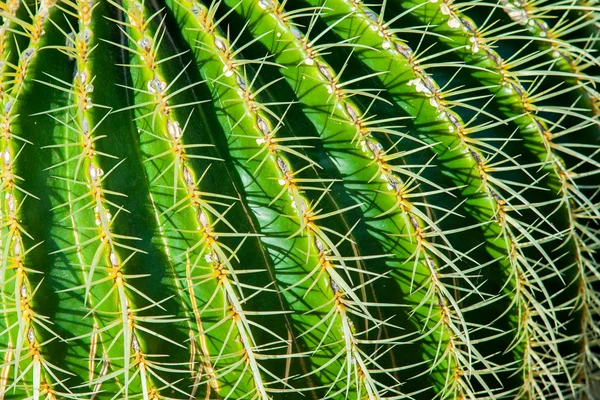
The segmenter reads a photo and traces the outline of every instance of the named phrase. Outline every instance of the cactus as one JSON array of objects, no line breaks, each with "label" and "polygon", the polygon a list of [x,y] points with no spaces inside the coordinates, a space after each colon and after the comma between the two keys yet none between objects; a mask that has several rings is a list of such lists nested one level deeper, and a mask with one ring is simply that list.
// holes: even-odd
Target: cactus
[{"label": "cactus", "polygon": [[378,0],[283,0],[3,0],[0,4],[0,192],[0,399],[478,399],[600,399],[600,257],[600,96],[599,92],[600,6],[595,0],[540,1],[520,0]]}]

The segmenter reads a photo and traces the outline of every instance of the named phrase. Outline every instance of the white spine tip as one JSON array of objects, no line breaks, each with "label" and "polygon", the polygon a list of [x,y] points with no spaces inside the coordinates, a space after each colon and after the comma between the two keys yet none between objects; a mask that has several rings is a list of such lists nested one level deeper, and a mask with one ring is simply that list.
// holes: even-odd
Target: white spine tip
[{"label": "white spine tip", "polygon": [[141,46],[139,47],[143,48],[145,51],[149,51],[151,46],[151,42],[149,38],[145,36],[137,43]]},{"label": "white spine tip", "polygon": [[13,195],[9,193],[6,194],[7,205],[10,212],[13,213],[15,210],[15,201]]},{"label": "white spine tip", "polygon": [[270,9],[274,7],[274,5],[272,1],[270,0],[259,0],[259,7],[262,9]]},{"label": "white spine tip", "polygon": [[452,17],[448,19],[448,26],[451,28],[456,29],[460,27],[460,22],[458,18]]},{"label": "white spine tip", "polygon": [[149,81],[148,82],[147,87],[148,91],[152,94],[161,94],[166,88],[166,83],[161,81],[159,78],[155,78]]},{"label": "white spine tip", "polygon": [[83,31],[82,34],[82,39],[86,44],[89,43],[90,38],[91,40],[92,33],[89,28],[86,27]]},{"label": "white spine tip", "polygon": [[13,103],[10,99],[5,105],[4,108],[4,113],[7,114],[9,113],[12,107]]},{"label": "white spine tip", "polygon": [[187,184],[192,184],[193,182],[193,177],[189,169],[188,168],[184,166],[183,169],[183,175],[184,179]]},{"label": "white spine tip", "polygon": [[23,60],[29,60],[33,55],[35,51],[35,49],[31,47],[30,47],[23,51],[22,56]]},{"label": "white spine tip", "polygon": [[132,347],[135,352],[139,352],[141,349],[138,341],[136,336],[134,335],[133,334],[132,341]]},{"label": "white spine tip", "polygon": [[3,157],[4,165],[6,166],[10,165],[11,161],[11,153],[9,148],[7,147],[3,153]]},{"label": "white spine tip", "polygon": [[270,130],[266,122],[259,116],[257,116],[257,120],[256,118],[258,128],[260,129],[263,134],[268,135],[270,132]]},{"label": "white spine tip", "polygon": [[30,327],[29,332],[28,330],[27,338],[30,344],[34,344],[35,342],[35,335],[33,330],[34,329]]},{"label": "white spine tip", "polygon": [[325,249],[323,244],[319,239],[315,237],[315,244],[317,248],[321,254],[324,253]]},{"label": "white spine tip", "polygon": [[277,160],[277,164],[279,168],[284,174],[290,171],[289,167],[285,161],[281,158],[278,157]]},{"label": "white spine tip", "polygon": [[293,26],[289,28],[292,34],[296,39],[301,39],[302,37],[302,32],[295,27]]},{"label": "white spine tip", "polygon": [[88,75],[87,69],[85,69],[79,73],[78,76],[79,81],[83,84],[87,83]]},{"label": "white spine tip", "polygon": [[116,254],[115,253],[111,251],[109,256],[109,260],[113,268],[117,267],[119,263],[118,264],[118,259]]},{"label": "white spine tip", "polygon": [[200,209],[197,216],[199,222],[202,227],[204,228],[208,227],[209,223],[207,215]]},{"label": "white spine tip", "polygon": [[170,120],[167,123],[167,131],[169,135],[172,139],[177,140],[181,138],[183,134],[183,132],[178,122],[176,121],[174,122]]},{"label": "white spine tip", "polygon": [[99,174],[97,169],[93,164],[89,166],[88,172],[89,176],[92,181],[95,181]]},{"label": "white spine tip", "polygon": [[82,130],[84,134],[84,135],[88,136],[89,134],[89,122],[85,116],[82,122]]},{"label": "white spine tip", "polygon": [[214,43],[217,48],[222,52],[226,52],[227,48],[225,43],[221,38],[217,37],[214,38]]},{"label": "white spine tip", "polygon": [[247,89],[247,85],[244,79],[240,74],[236,75],[236,81],[238,85],[241,90],[246,91]]}]

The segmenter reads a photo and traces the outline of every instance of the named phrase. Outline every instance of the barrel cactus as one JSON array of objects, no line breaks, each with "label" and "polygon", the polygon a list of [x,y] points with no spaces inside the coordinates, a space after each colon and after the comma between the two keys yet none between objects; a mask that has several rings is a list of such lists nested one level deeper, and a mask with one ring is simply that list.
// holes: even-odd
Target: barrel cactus
[{"label": "barrel cactus", "polygon": [[364,3],[360,0],[3,0],[0,4],[0,161],[1,167],[0,234],[0,399],[600,399],[600,257],[600,96],[596,86],[600,78],[600,7],[595,0],[378,0]]}]

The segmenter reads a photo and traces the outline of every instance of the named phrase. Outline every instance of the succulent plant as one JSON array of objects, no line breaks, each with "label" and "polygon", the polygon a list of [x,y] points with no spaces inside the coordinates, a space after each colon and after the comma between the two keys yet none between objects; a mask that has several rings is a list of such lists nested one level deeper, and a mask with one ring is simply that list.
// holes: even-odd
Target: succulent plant
[{"label": "succulent plant", "polygon": [[0,192],[0,399],[600,399],[600,256],[600,95],[595,87],[600,80],[600,7],[596,0],[389,0],[218,0],[5,0],[0,3],[0,162],[2,169]]}]

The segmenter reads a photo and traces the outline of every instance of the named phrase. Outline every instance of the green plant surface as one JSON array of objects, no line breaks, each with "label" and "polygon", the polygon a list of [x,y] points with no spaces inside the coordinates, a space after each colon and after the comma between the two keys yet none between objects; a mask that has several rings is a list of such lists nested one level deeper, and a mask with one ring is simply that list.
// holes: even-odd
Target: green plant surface
[{"label": "green plant surface", "polygon": [[359,0],[8,0],[0,2],[0,219],[0,400],[203,399],[600,399],[600,310],[598,252],[600,245],[600,128],[598,44],[600,8],[596,1],[382,0],[366,3]]}]

